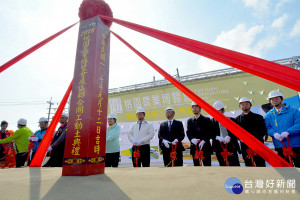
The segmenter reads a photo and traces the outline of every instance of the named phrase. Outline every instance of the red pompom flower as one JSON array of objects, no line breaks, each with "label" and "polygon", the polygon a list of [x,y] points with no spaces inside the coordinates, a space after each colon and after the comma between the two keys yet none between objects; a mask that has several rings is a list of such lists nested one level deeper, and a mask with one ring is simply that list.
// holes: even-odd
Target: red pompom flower
[{"label": "red pompom flower", "polygon": [[[83,1],[80,6],[78,16],[79,14],[80,19],[83,20],[99,15],[105,15],[103,16],[113,17],[113,15],[111,9],[107,3],[105,1],[101,0],[83,0]],[[112,22],[108,20],[102,19],[103,23],[109,28],[111,27],[112,23]]]}]

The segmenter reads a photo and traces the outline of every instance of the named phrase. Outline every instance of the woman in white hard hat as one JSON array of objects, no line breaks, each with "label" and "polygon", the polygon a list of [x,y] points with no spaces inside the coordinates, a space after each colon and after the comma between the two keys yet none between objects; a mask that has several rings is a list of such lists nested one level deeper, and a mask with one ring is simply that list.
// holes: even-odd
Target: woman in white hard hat
[{"label": "woman in white hard hat", "polygon": [[30,140],[34,142],[34,148],[32,149],[32,153],[30,161],[28,165],[30,165],[30,163],[32,160],[42,140],[47,130],[48,126],[48,119],[44,117],[42,117],[40,118],[38,123],[39,123],[40,130],[37,130],[34,134],[34,136],[29,137],[29,141]]},{"label": "woman in white hard hat", "polygon": [[119,138],[121,131],[121,129],[119,125],[117,125],[117,114],[113,113],[112,113],[108,115],[108,124],[106,136],[106,154],[105,167],[118,167],[120,152]]}]

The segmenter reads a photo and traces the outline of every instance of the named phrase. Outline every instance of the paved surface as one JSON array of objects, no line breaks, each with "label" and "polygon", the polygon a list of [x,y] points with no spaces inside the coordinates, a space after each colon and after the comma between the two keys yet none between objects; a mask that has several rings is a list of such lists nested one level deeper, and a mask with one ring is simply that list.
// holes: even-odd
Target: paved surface
[{"label": "paved surface", "polygon": [[[49,200],[72,199],[82,199],[86,200],[91,199],[102,199],[106,200],[121,199],[188,199],[186,200],[194,199],[243,199],[247,200],[262,199],[264,200],[269,199],[275,200],[300,199],[300,175],[300,169],[292,168],[271,168],[273,167],[261,168],[231,167],[188,167],[162,168],[158,167],[142,168],[107,168],[105,174],[83,177],[61,177],[61,168],[33,168],[11,169],[0,170],[0,200],[28,199],[32,200],[39,199]],[[296,186],[293,190],[289,189],[291,193],[287,194],[285,189],[282,194],[280,189],[277,195],[275,192],[269,193],[263,193],[262,188],[260,193],[246,193],[246,187],[241,194],[231,194],[226,191],[224,185],[226,180],[231,177],[237,177],[245,188],[245,181],[267,180],[271,179],[278,180],[286,180],[290,179],[296,181]],[[259,188],[253,189],[254,192]]]}]

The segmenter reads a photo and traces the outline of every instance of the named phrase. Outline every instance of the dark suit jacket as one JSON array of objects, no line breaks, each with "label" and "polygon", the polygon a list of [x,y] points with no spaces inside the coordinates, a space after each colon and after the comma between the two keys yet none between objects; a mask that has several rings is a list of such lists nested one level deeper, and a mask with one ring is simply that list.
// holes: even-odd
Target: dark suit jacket
[{"label": "dark suit jacket", "polygon": [[163,139],[167,140],[171,142],[175,140],[176,139],[178,140],[177,149],[182,151],[185,150],[181,142],[184,138],[185,137],[184,130],[182,122],[174,119],[174,120],[171,126],[171,130],[169,132],[168,121],[163,122],[161,123],[158,131],[159,143],[160,146],[163,151],[171,151],[171,146],[170,148],[166,148],[163,143],[162,144]]},{"label": "dark suit jacket", "polygon": [[[194,138],[202,140],[206,141],[202,149],[205,152],[203,153],[207,153],[211,154],[212,152],[210,141],[210,135],[209,137],[211,130],[211,122],[209,118],[202,115],[201,114],[197,120],[193,117],[194,118],[189,118],[187,122],[187,130],[186,132],[188,137],[190,141]],[[196,150],[195,145],[191,143],[191,146],[190,151],[191,155],[194,155]]]},{"label": "dark suit jacket", "polygon": [[[213,118],[211,120],[212,124],[212,128],[211,137],[213,141],[212,146],[214,152],[222,152],[223,150],[221,146],[219,141],[217,139],[216,141],[216,136],[220,136],[220,130],[218,121]],[[228,133],[228,135],[231,139],[227,147],[229,151],[233,153],[232,151],[239,151],[240,153],[240,148],[238,143],[237,141],[237,137],[233,134],[227,129]],[[235,122],[234,118],[230,118],[231,120]],[[223,146],[225,146],[224,144]]]}]

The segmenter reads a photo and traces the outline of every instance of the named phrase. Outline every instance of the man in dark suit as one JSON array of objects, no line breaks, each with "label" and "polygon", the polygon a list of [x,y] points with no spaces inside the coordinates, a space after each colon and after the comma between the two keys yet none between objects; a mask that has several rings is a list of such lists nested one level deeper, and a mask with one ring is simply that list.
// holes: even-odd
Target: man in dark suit
[{"label": "man in dark suit", "polygon": [[[267,140],[267,130],[265,124],[264,119],[261,115],[251,112],[252,103],[251,102],[248,98],[244,97],[242,97],[239,101],[239,105],[242,111],[242,114],[241,114],[235,118],[236,123],[247,131],[255,137],[263,144],[264,144],[264,138],[265,136]],[[247,151],[249,148],[242,140],[241,143],[241,147],[243,158],[247,167],[252,167],[253,164],[250,157],[248,155]],[[253,157],[256,167],[264,167],[266,166],[265,161],[263,158],[258,155],[254,155]]]},{"label": "man in dark suit", "polygon": [[210,119],[201,115],[201,107],[199,106],[194,102],[192,102],[192,110],[195,116],[191,118],[188,119],[187,124],[187,136],[191,142],[190,153],[193,157],[194,166],[200,166],[199,160],[194,158],[196,150],[196,147],[203,151],[204,160],[202,161],[204,166],[211,166],[211,159],[212,149],[211,147],[209,134],[211,131],[211,123]]},{"label": "man in dark suit", "polygon": [[172,166],[172,161],[170,155],[172,151],[172,145],[174,149],[177,143],[176,153],[176,159],[174,163],[175,166],[182,166],[183,164],[183,156],[182,151],[184,151],[185,150],[181,142],[184,138],[185,137],[184,130],[182,122],[174,119],[175,112],[173,108],[171,107],[167,107],[165,111],[165,114],[168,120],[164,122],[161,123],[158,132],[159,141],[159,145],[162,151],[163,155],[164,164],[167,168]]},{"label": "man in dark suit", "polygon": [[[239,160],[238,157],[237,152],[241,152],[237,139],[234,135],[221,124],[216,120],[213,118],[211,119],[212,123],[212,130],[211,138],[213,139],[212,146],[214,152],[216,152],[216,156],[218,160],[220,166],[226,166],[226,162],[223,157],[221,153],[224,152],[223,148],[225,149],[227,144],[227,151],[233,154],[231,156],[227,156],[229,166],[240,166]],[[225,111],[224,104],[220,101],[218,101],[213,104],[214,108],[223,114],[225,113]],[[230,119],[234,121],[234,120],[235,119],[231,118]]]}]

